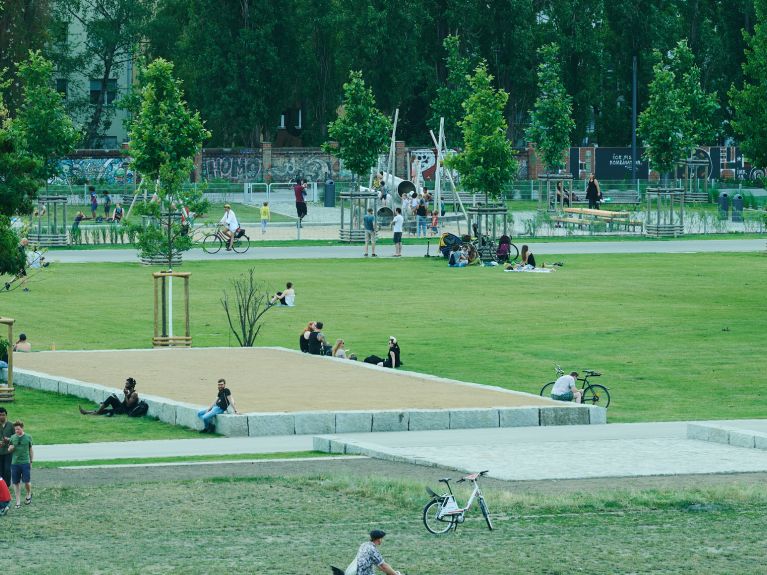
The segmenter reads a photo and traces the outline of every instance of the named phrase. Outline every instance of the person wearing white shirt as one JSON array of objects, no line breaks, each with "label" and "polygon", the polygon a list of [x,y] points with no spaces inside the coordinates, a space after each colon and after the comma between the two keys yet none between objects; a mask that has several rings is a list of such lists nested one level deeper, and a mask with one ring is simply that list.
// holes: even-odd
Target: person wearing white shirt
[{"label": "person wearing white shirt", "polygon": [[575,403],[581,403],[582,391],[577,388],[577,383],[578,372],[572,372],[568,375],[563,375],[556,380],[552,388],[551,393],[552,399],[562,401],[571,401],[575,398]]},{"label": "person wearing white shirt", "polygon": [[221,231],[227,239],[228,241],[227,251],[231,251],[235,235],[236,232],[239,226],[236,216],[234,212],[229,204],[225,204],[224,207],[225,212],[218,224],[222,227]]},{"label": "person wearing white shirt", "polygon": [[401,208],[397,207],[396,210],[396,214],[392,221],[391,225],[393,230],[393,241],[395,248],[394,257],[401,257],[403,225],[404,221]]}]

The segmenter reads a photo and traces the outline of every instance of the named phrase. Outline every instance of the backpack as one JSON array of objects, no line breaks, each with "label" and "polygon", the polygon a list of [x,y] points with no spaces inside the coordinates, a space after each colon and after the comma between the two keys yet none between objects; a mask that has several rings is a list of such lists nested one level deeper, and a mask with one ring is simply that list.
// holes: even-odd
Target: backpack
[{"label": "backpack", "polygon": [[132,410],[128,412],[128,416],[133,417],[142,417],[146,415],[148,411],[148,404],[144,400],[140,400]]},{"label": "backpack", "polygon": [[245,229],[240,227],[238,227],[234,235],[235,239],[238,239],[245,235]]}]

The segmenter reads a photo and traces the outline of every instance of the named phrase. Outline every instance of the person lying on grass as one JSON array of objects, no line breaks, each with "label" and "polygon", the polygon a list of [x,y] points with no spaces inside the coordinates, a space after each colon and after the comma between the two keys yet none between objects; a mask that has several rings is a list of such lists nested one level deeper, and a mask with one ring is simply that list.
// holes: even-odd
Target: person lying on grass
[{"label": "person lying on grass", "polygon": [[79,410],[82,415],[105,415],[109,417],[116,415],[130,413],[139,401],[139,396],[135,389],[136,383],[135,378],[129,377],[126,380],[124,390],[124,398],[122,401],[114,394],[110,395],[106,400],[99,405],[98,409],[94,410],[85,410],[79,406]]}]

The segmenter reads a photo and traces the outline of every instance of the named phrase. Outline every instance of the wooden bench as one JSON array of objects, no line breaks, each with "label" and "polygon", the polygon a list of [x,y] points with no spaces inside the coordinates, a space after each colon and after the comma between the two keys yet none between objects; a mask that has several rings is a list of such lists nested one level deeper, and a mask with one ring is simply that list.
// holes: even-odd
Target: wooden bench
[{"label": "wooden bench", "polygon": [[684,196],[685,202],[696,203],[708,203],[710,200],[709,194],[705,192],[685,192]]},{"label": "wooden bench", "polygon": [[592,226],[596,223],[601,223],[596,220],[592,219],[588,219],[565,217],[552,217],[551,220],[558,223],[582,226]]},{"label": "wooden bench", "polygon": [[632,231],[637,227],[643,228],[643,222],[630,219],[630,212],[624,211],[615,211],[599,210],[584,208],[564,208],[565,217],[552,217],[552,221],[563,224],[593,227],[597,225],[611,226],[618,226],[632,229]]},{"label": "wooden bench", "polygon": [[14,388],[10,387],[6,384],[0,384],[0,403],[9,402],[14,402]]}]

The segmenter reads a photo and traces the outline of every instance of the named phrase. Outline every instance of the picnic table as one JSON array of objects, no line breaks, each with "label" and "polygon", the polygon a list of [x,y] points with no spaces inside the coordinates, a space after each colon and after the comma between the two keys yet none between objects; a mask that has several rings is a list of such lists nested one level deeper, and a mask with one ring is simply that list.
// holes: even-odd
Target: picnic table
[{"label": "picnic table", "polygon": [[570,208],[563,208],[564,216],[553,217],[553,221],[567,225],[575,225],[583,227],[593,227],[596,225],[606,225],[611,228],[615,226],[634,229],[643,225],[641,221],[630,219],[630,212],[626,211],[615,211],[584,208]]}]

